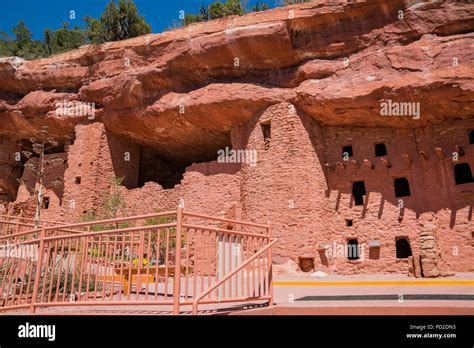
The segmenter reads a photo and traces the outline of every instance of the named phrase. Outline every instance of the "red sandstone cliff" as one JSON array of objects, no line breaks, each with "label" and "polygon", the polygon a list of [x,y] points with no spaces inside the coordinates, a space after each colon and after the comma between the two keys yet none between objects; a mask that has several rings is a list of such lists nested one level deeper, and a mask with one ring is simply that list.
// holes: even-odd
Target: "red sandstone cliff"
[{"label": "red sandstone cliff", "polygon": [[[424,101],[422,124],[448,119],[465,119],[472,116],[474,52],[473,48],[474,6],[466,1],[446,1],[432,2],[392,0],[388,1],[320,1],[194,25],[182,29],[97,46],[85,46],[75,51],[36,61],[25,61],[18,59],[0,59],[0,135],[15,138],[25,138],[35,133],[39,124],[48,124],[54,136],[65,138],[84,117],[55,116],[55,104],[65,99],[96,103],[98,120],[104,123],[109,131],[154,146],[169,155],[198,158],[227,144],[230,126],[245,124],[255,113],[276,102],[289,101],[315,119],[334,125],[381,125],[413,128],[413,123],[404,118],[380,118],[378,100],[395,96],[402,99],[416,98]],[[178,113],[179,105],[186,107],[185,117]]]}]

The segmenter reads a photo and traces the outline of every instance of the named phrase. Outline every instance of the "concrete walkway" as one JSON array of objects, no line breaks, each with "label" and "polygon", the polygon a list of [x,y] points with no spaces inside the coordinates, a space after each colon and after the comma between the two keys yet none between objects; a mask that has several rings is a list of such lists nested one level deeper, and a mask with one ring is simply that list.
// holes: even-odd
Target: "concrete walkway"
[{"label": "concrete walkway", "polygon": [[345,276],[331,275],[321,278],[317,278],[306,275],[278,276],[274,282],[274,301],[276,305],[273,309],[261,309],[252,311],[253,314],[338,314],[346,315],[357,314],[386,314],[390,315],[401,314],[474,314],[474,274],[457,274],[451,277],[434,279],[418,278],[411,278],[401,275],[369,275]]},{"label": "concrete walkway", "polygon": [[[317,278],[302,274],[287,276],[277,276],[274,280],[274,306],[267,307],[264,301],[257,301],[253,304],[241,303],[222,305],[200,305],[200,314],[215,315],[385,315],[474,315],[474,274],[468,273],[445,278],[429,279],[423,278],[419,279],[411,278],[401,275],[361,275],[349,276],[329,275],[323,278]],[[95,315],[149,315],[172,314],[172,307],[146,305],[136,305],[119,306],[67,307],[51,307],[37,309],[37,315],[76,315],[80,314]],[[190,306],[182,306],[183,314],[190,314]],[[440,299],[433,299],[433,295],[446,295]],[[413,299],[413,295],[428,299]],[[7,314],[22,314],[14,311]]]}]

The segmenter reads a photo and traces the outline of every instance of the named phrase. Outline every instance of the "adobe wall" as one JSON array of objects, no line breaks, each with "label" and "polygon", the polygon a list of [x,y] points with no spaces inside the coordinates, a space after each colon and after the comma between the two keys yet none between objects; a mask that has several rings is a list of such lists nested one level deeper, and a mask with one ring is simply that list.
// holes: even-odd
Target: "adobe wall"
[{"label": "adobe wall", "polygon": [[[472,220],[472,208],[474,183],[455,185],[452,156],[457,144],[465,148],[465,154],[458,162],[474,163],[474,148],[467,143],[467,131],[473,123],[459,121],[454,125],[441,124],[431,128],[407,129],[324,127],[327,163],[342,162],[346,168],[336,166],[334,171],[328,170],[329,201],[335,212],[335,219],[326,227],[332,230],[331,234],[340,239],[352,237],[357,237],[360,243],[367,243],[371,240],[378,240],[382,243],[379,260],[370,260],[368,256],[363,267],[368,273],[380,268],[387,271],[402,271],[406,269],[405,260],[396,260],[395,241],[396,237],[408,237],[414,255],[419,254],[419,234],[423,226],[429,223],[438,226],[435,233],[441,257],[450,268],[459,271],[468,271],[474,269],[469,259],[474,256],[471,244],[471,235],[474,224]],[[351,182],[364,180],[368,193],[363,206],[355,206],[351,194]],[[411,197],[396,198],[394,192],[394,178],[406,177],[410,184]],[[390,169],[383,165],[379,158],[375,158],[374,143],[385,142],[387,149],[387,156],[382,156],[391,163]],[[359,167],[350,162],[344,162],[341,157],[342,146],[349,144],[353,146],[354,156],[350,158],[360,163]],[[444,159],[438,158],[434,149],[440,146],[446,154]],[[345,227],[345,219],[353,219],[353,227]],[[367,158],[374,166],[374,170],[362,162]],[[411,158],[409,164],[403,159],[406,154]],[[358,261],[349,261],[355,265],[360,266]],[[472,193],[461,194],[462,189]],[[426,158],[420,155],[420,150],[425,153]],[[398,208],[402,204],[404,209]]]},{"label": "adobe wall", "polygon": [[123,184],[129,186],[135,186],[138,178],[139,153],[140,149],[138,145],[131,143],[107,133],[103,124],[98,122],[85,125],[78,125],[75,130],[76,137],[74,143],[69,146],[68,167],[64,175],[65,186],[63,210],[66,220],[77,222],[84,213],[94,211],[101,207],[104,195],[109,190],[112,180],[116,177],[125,177]]},{"label": "adobe wall", "polygon": [[[137,188],[140,163],[140,146],[106,131],[103,123],[93,123],[76,127],[76,138],[74,144],[69,146],[69,156],[68,167],[64,175],[65,186],[63,210],[66,216],[67,221],[77,221],[84,213],[97,210],[100,215],[104,195],[110,187],[111,180],[115,177],[124,177],[121,190],[124,200],[127,204],[126,213],[130,215],[152,213],[158,210],[175,210],[181,199],[185,202],[185,208],[206,214],[235,217],[239,200],[239,187],[238,172],[241,166],[233,164],[222,164],[215,161],[211,162],[194,164],[188,167],[181,182],[172,189],[164,189],[157,183],[149,181],[142,188]],[[80,178],[80,184],[76,184],[76,178]]]},{"label": "adobe wall", "polygon": [[[324,172],[319,157],[324,146],[317,141],[320,130],[317,124],[298,114],[291,104],[283,103],[270,107],[262,113],[258,115],[246,126],[234,129],[232,133],[233,148],[240,149],[257,150],[258,160],[256,167],[246,163],[242,168],[241,191],[242,214],[244,219],[266,223],[271,221],[272,231],[279,241],[274,250],[275,262],[279,263],[306,254],[315,255],[317,243],[330,237],[325,227],[330,211],[329,203],[323,198],[327,189]],[[271,139],[266,149],[260,124],[267,124],[271,122]],[[308,133],[313,133],[316,141],[312,143]]]},{"label": "adobe wall", "polygon": [[219,163],[215,161],[202,163],[194,164],[186,168],[181,184],[176,185],[173,189],[164,189],[158,184],[154,182],[148,182],[143,187],[132,190],[124,191],[124,197],[128,204],[128,209],[131,214],[137,214],[152,213],[159,209],[162,211],[167,210],[175,210],[180,202],[184,202],[185,209],[205,214],[215,215],[223,217],[234,218],[239,217],[240,194],[239,185],[239,175],[240,165],[234,164]]},{"label": "adobe wall", "polygon": [[[121,189],[127,205],[126,214],[133,215],[173,209],[183,201],[186,209],[210,215],[261,222],[271,222],[273,234],[280,239],[274,250],[274,262],[281,263],[291,259],[297,262],[299,256],[315,257],[315,269],[344,274],[393,272],[406,273],[408,268],[407,259],[396,259],[395,240],[400,237],[408,238],[414,256],[420,255],[420,244],[434,243],[435,247],[427,252],[436,254],[439,271],[473,271],[472,233],[474,229],[472,210],[474,183],[454,185],[452,152],[463,149],[459,162],[474,163],[474,145],[468,145],[467,133],[474,125],[465,120],[416,129],[323,126],[288,103],[281,103],[272,106],[256,115],[247,125],[232,128],[231,137],[233,150],[257,151],[257,163],[220,163],[216,161],[194,164],[187,167],[180,184],[167,190],[154,181],[138,187],[140,165],[154,165],[140,162],[140,145],[106,132],[103,124],[98,122],[76,126],[76,140],[66,148],[67,166],[57,169],[64,172],[64,192],[59,191],[50,200],[50,208],[42,211],[42,218],[77,222],[84,213],[98,210],[99,215],[104,195],[109,190],[111,181],[116,176],[125,176]],[[349,260],[345,257],[327,257],[325,249],[334,245],[344,245],[353,238],[363,245],[364,257],[360,260]],[[411,197],[396,198],[394,192],[394,178],[408,178]],[[355,205],[352,190],[352,181],[364,181],[367,191],[363,205]],[[374,143],[385,142],[388,154],[382,157],[391,164],[388,168],[379,157],[375,157]],[[353,146],[353,156],[347,161],[342,160],[342,148],[345,144]],[[271,126],[271,137],[269,141],[264,140],[261,124]],[[20,188],[17,204],[29,199]],[[427,243],[431,236],[420,237],[428,229],[437,240]],[[63,175],[55,170],[46,181],[48,186],[53,177]],[[368,243],[380,242],[380,248],[369,248]],[[435,151],[440,146],[445,157]],[[347,226],[347,220],[352,220],[352,226]]]},{"label": "adobe wall", "polygon": [[[465,153],[458,161],[471,163],[472,169],[474,146],[467,143],[467,132],[473,124],[465,121],[417,129],[371,128],[320,126],[301,112],[293,110],[289,104],[283,103],[271,107],[257,117],[248,125],[233,131],[233,145],[242,148],[258,150],[258,165],[254,168],[247,164],[243,166],[241,190],[243,217],[255,221],[272,221],[273,230],[279,238],[275,261],[282,262],[289,258],[297,261],[297,256],[315,256],[316,268],[338,273],[408,272],[407,259],[396,259],[395,239],[405,236],[410,242],[413,255],[419,255],[420,242],[419,237],[424,226],[435,225],[436,247],[440,255],[439,270],[472,271],[472,232],[474,228],[472,209],[474,183],[454,185],[452,153],[461,144]],[[348,240],[355,238],[364,247],[364,260],[348,260],[344,257],[328,258],[320,245],[346,245]],[[355,206],[352,196],[352,181],[364,181],[368,193],[362,206]],[[394,178],[406,177],[410,183],[411,197],[395,198]],[[379,142],[386,143],[388,154],[384,158],[390,162],[390,169],[375,157],[374,144]],[[271,145],[265,150],[260,123],[271,123]],[[355,163],[342,161],[342,145],[353,145]],[[442,160],[435,155],[434,147],[442,146],[447,155]],[[379,248],[369,248],[369,242],[381,244]],[[369,160],[374,168],[364,165],[364,159]],[[352,220],[353,226],[346,226],[346,220]],[[402,156],[409,155],[409,164]],[[426,159],[419,155],[424,150]]]}]

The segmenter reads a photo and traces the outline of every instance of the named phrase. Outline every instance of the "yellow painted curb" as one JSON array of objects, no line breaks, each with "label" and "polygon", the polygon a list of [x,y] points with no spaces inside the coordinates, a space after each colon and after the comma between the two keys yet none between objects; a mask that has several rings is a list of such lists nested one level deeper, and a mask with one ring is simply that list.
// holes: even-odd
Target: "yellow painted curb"
[{"label": "yellow painted curb", "polygon": [[474,280],[392,280],[383,280],[379,281],[274,281],[273,286],[438,286],[443,286],[447,285],[452,286],[474,286]]}]

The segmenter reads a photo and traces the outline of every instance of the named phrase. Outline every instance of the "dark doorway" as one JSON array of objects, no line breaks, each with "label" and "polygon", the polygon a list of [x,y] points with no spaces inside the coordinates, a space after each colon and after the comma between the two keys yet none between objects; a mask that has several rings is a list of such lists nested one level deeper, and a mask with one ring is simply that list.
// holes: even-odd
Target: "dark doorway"
[{"label": "dark doorway", "polygon": [[359,259],[359,252],[358,243],[357,239],[352,239],[348,241],[347,248],[347,259],[350,260],[355,260]]},{"label": "dark doorway", "polygon": [[140,160],[138,182],[138,187],[143,187],[148,182],[155,182],[162,186],[163,189],[171,189],[180,184],[185,172],[186,165],[185,163],[164,157],[152,149],[148,148],[142,147],[140,156]]},{"label": "dark doorway", "polygon": [[459,163],[461,164],[456,164],[454,167],[455,175],[455,179],[456,185],[462,184],[469,183],[473,181],[472,174],[469,164],[465,163]]},{"label": "dark doorway", "polygon": [[410,245],[407,239],[405,238],[401,238],[397,240],[396,241],[396,257],[399,258],[407,258],[412,255],[412,253]]},{"label": "dark doorway", "polygon": [[354,198],[355,205],[363,205],[364,203],[364,197],[366,193],[365,185],[363,181],[356,181],[358,182],[353,182],[352,190],[352,194]]},{"label": "dark doorway", "polygon": [[269,123],[262,123],[261,126],[263,136],[264,140],[271,139],[271,124]]},{"label": "dark doorway", "polygon": [[474,130],[471,130],[469,133],[469,144],[474,144]]},{"label": "dark doorway", "polygon": [[380,144],[375,144],[375,155],[376,157],[385,156],[387,155],[387,151],[386,147],[384,143],[378,143]]},{"label": "dark doorway", "polygon": [[411,194],[408,180],[405,178],[398,178],[394,180],[395,196],[398,197],[403,197],[410,196]]},{"label": "dark doorway", "polygon": [[261,128],[264,141],[264,149],[268,149],[270,145],[271,137],[271,123],[269,122],[265,122],[267,123],[261,123]]},{"label": "dark doorway", "polygon": [[50,200],[49,197],[43,197],[42,202],[42,209],[48,209],[49,207]]},{"label": "dark doorway", "polygon": [[353,155],[353,150],[352,146],[348,145],[349,146],[343,146],[342,149],[342,156],[343,160],[345,158],[352,157]]}]

